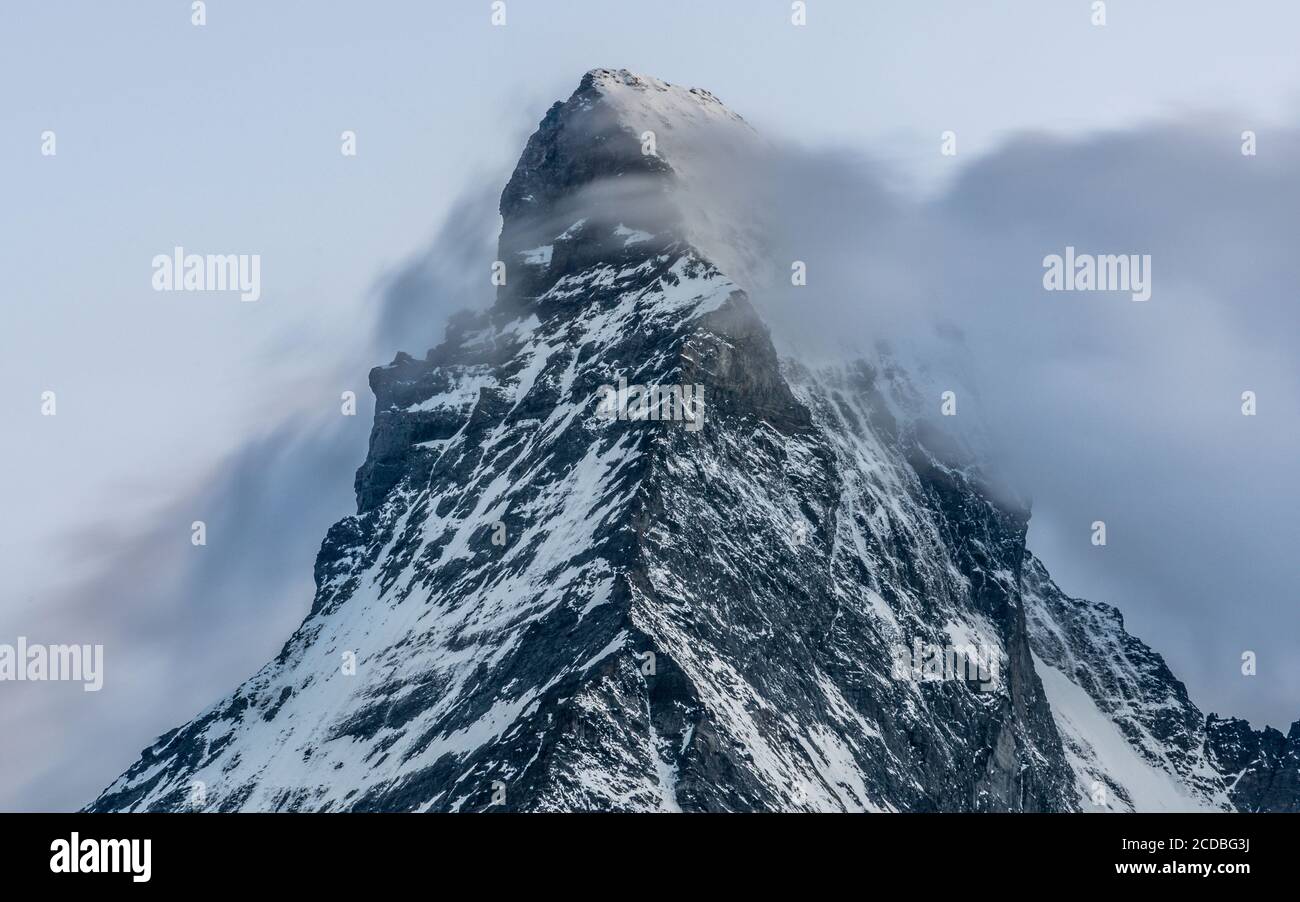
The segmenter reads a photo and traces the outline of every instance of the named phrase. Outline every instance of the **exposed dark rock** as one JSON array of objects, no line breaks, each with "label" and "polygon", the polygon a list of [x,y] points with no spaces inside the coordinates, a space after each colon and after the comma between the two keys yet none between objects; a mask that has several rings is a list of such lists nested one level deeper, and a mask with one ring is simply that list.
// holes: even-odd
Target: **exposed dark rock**
[{"label": "exposed dark rock", "polygon": [[[779,356],[745,292],[694,244],[673,192],[692,164],[673,144],[688,128],[744,126],[711,95],[599,69],[541,121],[503,195],[500,253],[508,277],[490,310],[453,319],[444,342],[421,360],[403,353],[369,375],[377,406],[368,457],[356,475],[358,512],[330,528],[315,566],[317,593],[310,614],[272,663],[196,720],[163,736],[90,807],[97,811],[189,808],[192,783],[204,783],[208,810],[767,810],[1054,811],[1087,808],[1090,784],[1103,784],[1124,807],[1136,807],[1150,790],[1110,775],[1106,759],[1054,707],[1035,655],[1057,692],[1077,691],[1189,805],[1281,809],[1297,804],[1297,740],[1212,718],[1208,727],[1159,657],[1124,632],[1117,611],[1064,596],[1024,546],[1029,509],[996,498],[961,447],[919,416],[907,374],[880,360],[815,371]],[[618,383],[704,388],[703,420],[603,418],[598,400]],[[916,646],[988,648],[997,673],[925,674],[897,669],[899,650]],[[648,127],[659,129],[659,153],[642,153]]]}]

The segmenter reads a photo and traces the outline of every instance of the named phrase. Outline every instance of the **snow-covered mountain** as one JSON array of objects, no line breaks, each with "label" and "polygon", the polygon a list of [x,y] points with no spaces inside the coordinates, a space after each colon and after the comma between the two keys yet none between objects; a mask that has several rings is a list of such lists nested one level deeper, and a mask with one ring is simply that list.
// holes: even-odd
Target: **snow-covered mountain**
[{"label": "snow-covered mountain", "polygon": [[[369,375],[378,404],[368,457],[356,476],[357,512],[331,527],[317,559],[312,611],[278,656],[227,698],[158,740],[90,806],[92,810],[969,810],[1296,809],[1300,802],[1300,723],[1287,736],[1200,714],[1159,656],[1127,633],[1115,609],[1065,596],[1024,546],[1029,509],[991,491],[978,466],[918,412],[923,402],[905,372],[883,359],[815,369],[780,357],[742,287],[766,264],[755,225],[706,204],[719,159],[759,138],[712,95],[620,71],[594,70],[543,118],[502,196],[501,284],[490,310],[453,319],[444,342],[420,360],[403,353]],[[687,387],[623,418],[607,405],[621,379],[629,386]],[[931,649],[985,652],[984,667],[954,674],[932,668]]]}]

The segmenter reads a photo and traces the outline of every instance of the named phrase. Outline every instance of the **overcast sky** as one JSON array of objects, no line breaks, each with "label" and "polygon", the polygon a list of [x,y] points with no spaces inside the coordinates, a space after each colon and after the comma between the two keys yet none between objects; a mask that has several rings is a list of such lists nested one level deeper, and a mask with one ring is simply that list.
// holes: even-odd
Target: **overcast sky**
[{"label": "overcast sky", "polygon": [[[187,3],[15,3],[0,5],[0,258],[8,279],[0,319],[0,488],[8,515],[0,520],[0,641],[104,642],[107,678],[99,695],[53,684],[0,687],[0,808],[70,808],[86,803],[157,735],[223,695],[275,653],[310,605],[312,559],[329,523],[352,510],[351,481],[369,433],[367,368],[434,343],[447,311],[485,301],[474,273],[492,245],[496,197],[535,122],[593,66],[623,67],[709,90],[787,149],[795,174],[782,203],[819,243],[828,284],[847,289],[795,317],[767,298],[774,329],[871,332],[914,328],[908,305],[959,324],[963,353],[982,377],[984,409],[1036,504],[1030,542],[1067,592],[1118,604],[1132,630],[1166,655],[1200,707],[1282,726],[1300,716],[1300,624],[1295,595],[1297,396],[1294,238],[1300,206],[1300,60],[1294,52],[1300,9],[1290,2],[1110,1],[1105,27],[1092,26],[1089,0],[869,3],[810,0],[807,27],[792,27],[787,2],[507,2],[507,26],[491,27],[489,2],[209,2],[207,26],[192,27]],[[1041,293],[1039,260],[1067,245],[1156,255],[1152,302]],[[263,299],[151,291],[150,260],[179,244],[200,253],[260,253]],[[1112,524],[1104,557],[1086,540],[1092,519]],[[1260,676],[1239,676],[1241,650],[1260,651]],[[1258,391],[1260,416],[1241,418],[1239,393]],[[193,549],[188,525],[208,520],[210,546]],[[362,398],[358,417],[338,416],[340,391]],[[1258,157],[1237,153],[1242,130],[1259,133]],[[57,391],[58,416],[40,417],[40,392]],[[339,154],[342,130],[357,132],[357,157]],[[938,153],[945,130],[958,134],[957,156]],[[57,133],[57,156],[40,155],[44,131]]]}]

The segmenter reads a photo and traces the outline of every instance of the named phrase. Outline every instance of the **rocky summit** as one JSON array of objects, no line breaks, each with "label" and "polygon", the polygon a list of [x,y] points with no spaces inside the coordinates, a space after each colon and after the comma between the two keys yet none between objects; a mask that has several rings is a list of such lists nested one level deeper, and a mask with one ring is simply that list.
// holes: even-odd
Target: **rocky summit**
[{"label": "rocky summit", "polygon": [[621,71],[595,70],[544,116],[504,190],[494,303],[451,320],[444,342],[420,360],[404,353],[369,374],[377,409],[367,458],[356,475],[357,512],[330,528],[315,564],[316,593],[309,614],[275,659],[227,697],[158,740],[90,806],[90,810],[707,811],[912,811],[1297,810],[1300,806],[1300,723],[1287,735],[1200,713],[1158,654],[1127,633],[1118,610],[1065,595],[1025,545],[1029,508],[992,490],[979,465],[922,416],[919,389],[888,357],[824,367],[781,358],[749,299],[750,271],[762,254],[741,225],[703,204],[709,168],[724,148],[759,139],[713,95]]}]

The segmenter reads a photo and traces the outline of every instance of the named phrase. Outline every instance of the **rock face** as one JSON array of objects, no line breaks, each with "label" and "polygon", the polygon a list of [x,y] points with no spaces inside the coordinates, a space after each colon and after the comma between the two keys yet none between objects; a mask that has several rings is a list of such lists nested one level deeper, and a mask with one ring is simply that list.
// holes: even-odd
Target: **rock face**
[{"label": "rock face", "polygon": [[[309,615],[275,659],[223,701],[158,740],[90,806],[92,810],[889,810],[1032,811],[1190,807],[1294,810],[1300,797],[1300,739],[1200,715],[1158,655],[1127,634],[1116,610],[1065,596],[1025,548],[1028,507],[995,499],[977,469],[912,412],[919,404],[905,373],[883,360],[817,370],[781,358],[733,273],[755,255],[741,229],[698,212],[698,147],[752,138],[748,126],[712,96],[619,71],[595,70],[541,121],[501,199],[504,283],[489,311],[459,316],[423,361],[404,354],[369,376],[378,404],[368,457],[356,476],[357,512],[331,527],[316,562],[317,592]],[[630,386],[689,386],[702,408],[670,401],[624,418],[601,404],[622,379]]]},{"label": "rock face", "polygon": [[1293,724],[1286,736],[1271,728],[1253,732],[1246,722],[1239,719],[1221,719],[1211,714],[1206,725],[1208,757],[1218,771],[1225,775],[1230,799],[1239,811],[1300,812],[1300,723]]}]

